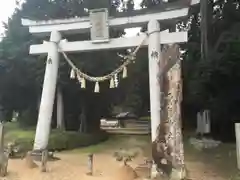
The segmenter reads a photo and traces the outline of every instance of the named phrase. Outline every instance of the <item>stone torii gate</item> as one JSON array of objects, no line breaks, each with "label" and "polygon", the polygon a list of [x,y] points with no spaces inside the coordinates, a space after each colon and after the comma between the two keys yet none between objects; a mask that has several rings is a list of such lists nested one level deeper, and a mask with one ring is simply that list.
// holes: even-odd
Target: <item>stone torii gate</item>
[{"label": "stone torii gate", "polygon": [[[188,38],[187,32],[173,32],[161,31],[161,22],[171,23],[175,24],[176,20],[180,20],[188,15],[189,9],[191,5],[199,4],[199,0],[188,0],[189,4],[187,5],[172,8],[171,4],[160,12],[135,16],[127,17],[109,18],[106,10],[103,9],[90,11],[90,17],[53,20],[45,21],[34,21],[26,19],[22,19],[22,26],[29,26],[29,32],[35,35],[46,36],[50,36],[50,41],[42,44],[32,45],[30,47],[30,54],[35,55],[45,54],[48,55],[48,60],[51,59],[51,62],[46,63],[46,67],[41,101],[40,105],[34,145],[34,150],[42,150],[47,148],[50,131],[54,100],[56,88],[59,63],[59,51],[70,52],[85,52],[110,49],[124,49],[138,46],[144,38],[145,35],[142,35],[134,37],[124,38],[124,37],[109,39],[108,26],[122,29],[142,26],[148,24],[148,39],[141,45],[148,46],[149,54],[149,70],[150,92],[151,127],[152,141],[155,141],[157,137],[157,128],[161,121],[160,110],[162,98],[160,93],[162,88],[158,78],[160,71],[159,62],[162,63],[161,44],[165,44],[182,43],[187,42]],[[79,41],[69,42],[62,39],[61,34],[83,33],[90,30],[91,30],[91,40],[87,41]],[[100,21],[105,24],[101,26],[102,30],[96,29],[96,16],[99,17],[101,16]],[[102,31],[102,34],[98,32],[96,31]]]}]

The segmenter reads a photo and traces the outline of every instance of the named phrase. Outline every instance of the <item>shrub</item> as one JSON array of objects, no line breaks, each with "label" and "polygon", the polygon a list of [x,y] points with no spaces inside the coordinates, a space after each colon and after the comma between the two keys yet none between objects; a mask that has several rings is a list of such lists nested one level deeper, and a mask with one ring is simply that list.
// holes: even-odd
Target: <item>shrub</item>
[{"label": "shrub", "polygon": [[52,150],[64,150],[87,146],[91,145],[96,144],[103,141],[107,139],[108,136],[106,132],[102,131],[92,134],[87,134],[76,132],[72,132],[55,130],[50,134],[49,144],[48,148]]},{"label": "shrub", "polygon": [[[49,140],[48,147],[49,150],[57,150],[55,151],[67,150],[91,145],[96,144],[107,139],[108,138],[108,134],[106,132],[102,131],[97,132],[93,134],[86,134],[78,132],[64,131],[56,130],[52,130]],[[19,145],[23,147],[27,150],[31,150],[32,149],[34,140],[35,132],[33,129],[27,130],[28,129],[13,128],[12,124],[10,129],[8,124],[6,127],[5,140],[5,142],[14,142]]]}]

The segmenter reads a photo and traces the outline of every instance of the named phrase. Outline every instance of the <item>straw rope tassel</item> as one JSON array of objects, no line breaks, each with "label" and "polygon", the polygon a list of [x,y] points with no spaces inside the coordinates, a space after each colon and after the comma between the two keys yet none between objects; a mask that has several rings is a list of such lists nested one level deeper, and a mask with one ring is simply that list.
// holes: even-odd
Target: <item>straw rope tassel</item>
[{"label": "straw rope tassel", "polygon": [[70,79],[75,79],[76,77],[75,71],[76,70],[72,69],[71,68]]},{"label": "straw rope tassel", "polygon": [[95,83],[95,87],[94,91],[95,93],[99,93],[100,91],[100,89],[99,82],[97,82]]},{"label": "straw rope tassel", "polygon": [[123,71],[123,76],[121,77],[126,78],[127,78],[127,68],[128,67],[124,66]]},{"label": "straw rope tassel", "polygon": [[[99,81],[100,82],[111,79],[110,80],[110,88],[114,88],[118,87],[119,81],[118,77],[118,73],[119,73],[123,72],[122,77],[125,78],[128,76],[127,73],[127,65],[135,62],[134,60],[137,53],[144,43],[147,38],[148,38],[148,34],[146,34],[146,35],[142,41],[129,56],[121,56],[124,58],[125,62],[119,67],[113,71],[109,74],[105,75],[101,77],[93,77],[89,75],[82,72],[75,65],[69,58],[65,52],[61,50],[61,48],[62,47],[58,47],[60,50],[60,51],[71,68],[72,68],[70,74],[70,79],[77,79],[80,84],[81,84],[81,88],[86,88],[86,80],[93,82],[95,82],[95,87],[94,91],[95,93],[99,93],[100,91]],[[49,63],[51,63],[51,59],[49,59]]]},{"label": "straw rope tassel", "polygon": [[115,87],[114,84],[114,80],[115,79],[111,78],[110,83],[110,87],[111,89]]},{"label": "straw rope tassel", "polygon": [[84,89],[86,88],[86,81],[83,77],[81,80],[81,88]]},{"label": "straw rope tassel", "polygon": [[82,79],[80,75],[78,73],[77,75],[77,79],[79,82],[80,84],[82,80]]},{"label": "straw rope tassel", "polygon": [[114,81],[115,87],[118,87],[119,82],[118,79],[118,74],[115,74],[114,77]]}]

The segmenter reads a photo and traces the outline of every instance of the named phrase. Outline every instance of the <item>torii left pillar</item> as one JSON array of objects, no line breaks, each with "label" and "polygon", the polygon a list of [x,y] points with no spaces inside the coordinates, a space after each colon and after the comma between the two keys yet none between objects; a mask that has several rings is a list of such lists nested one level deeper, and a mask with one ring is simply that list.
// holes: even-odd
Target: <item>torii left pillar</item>
[{"label": "torii left pillar", "polygon": [[44,80],[42,94],[40,106],[39,111],[37,126],[36,130],[34,146],[34,150],[44,150],[47,148],[51,127],[51,123],[53,108],[55,96],[57,80],[59,63],[59,59],[58,44],[61,40],[61,35],[58,31],[53,31],[50,37],[49,48],[46,66]]},{"label": "torii left pillar", "polygon": [[[152,142],[157,142],[158,140],[158,128],[160,124],[161,120],[161,103],[163,100],[161,94],[162,85],[161,83],[160,68],[159,63],[162,63],[162,58],[160,42],[160,25],[158,21],[153,19],[149,21],[148,25],[149,41],[149,45],[148,49],[149,53],[149,74],[150,96],[150,101],[151,123],[151,134]],[[152,179],[156,178],[157,174],[158,174],[156,161],[152,164],[151,175]]]}]

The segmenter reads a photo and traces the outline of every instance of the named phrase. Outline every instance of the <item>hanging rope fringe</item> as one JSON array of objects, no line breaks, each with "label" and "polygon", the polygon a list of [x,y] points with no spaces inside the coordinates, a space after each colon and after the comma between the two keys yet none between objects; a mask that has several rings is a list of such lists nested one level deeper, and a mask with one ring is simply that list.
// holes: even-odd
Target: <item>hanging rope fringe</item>
[{"label": "hanging rope fringe", "polygon": [[118,87],[119,82],[118,79],[118,74],[115,74],[114,77],[114,83],[115,87]]},{"label": "hanging rope fringe", "polygon": [[95,83],[95,87],[94,91],[95,93],[99,93],[100,91],[100,89],[99,82],[97,82]]},{"label": "hanging rope fringe", "polygon": [[81,70],[76,67],[73,62],[72,62],[64,51],[61,51],[61,47],[59,47],[60,52],[63,54],[64,58],[71,67],[72,69],[76,69],[77,70],[79,75],[86,80],[94,82],[101,82],[106,80],[110,80],[114,75],[119,73],[123,71],[124,67],[125,67],[131,63],[136,59],[136,54],[147,38],[149,36],[146,36],[138,47],[129,55],[124,57],[125,61],[121,66],[109,74],[101,77],[93,77],[86,74],[82,72],[81,71]]},{"label": "hanging rope fringe", "polygon": [[118,68],[109,74],[101,77],[93,77],[86,74],[82,72],[81,71],[81,70],[76,67],[64,52],[60,52],[62,53],[64,57],[67,62],[72,68],[77,70],[77,74],[78,74],[83,78],[89,81],[94,82],[102,82],[108,80],[110,80],[114,75],[119,73],[123,71],[124,67],[125,67],[129,64],[132,63],[135,58],[136,57],[132,55],[126,56],[126,61]]},{"label": "hanging rope fringe", "polygon": [[76,70],[72,69],[71,68],[70,79],[75,79],[76,77],[75,71]]},{"label": "hanging rope fringe", "polygon": [[97,83],[95,85],[94,93],[95,91],[96,93],[100,92],[99,82],[104,82],[102,81],[110,80],[110,88],[114,88],[118,86],[118,79],[117,74],[123,72],[122,77],[125,78],[127,77],[127,65],[128,65],[135,62],[136,56],[137,53],[148,37],[148,34],[146,34],[146,35],[140,44],[131,54],[127,56],[123,56],[125,62],[112,72],[109,74],[105,75],[101,77],[93,77],[88,75],[84,73],[74,65],[74,64],[69,58],[65,52],[61,50],[61,47],[59,47],[59,49],[67,63],[69,64],[72,69],[71,68],[70,78],[73,79],[77,78],[77,79],[81,84],[81,88],[86,88],[86,80]]},{"label": "hanging rope fringe", "polygon": [[84,89],[86,88],[86,81],[83,77],[81,80],[81,88]]},{"label": "hanging rope fringe", "polygon": [[111,89],[115,87],[114,84],[114,80],[115,79],[111,78],[110,83],[110,87]]},{"label": "hanging rope fringe", "polygon": [[80,84],[82,80],[82,78],[78,73],[77,75],[77,79],[79,82]]},{"label": "hanging rope fringe", "polygon": [[127,78],[127,68],[126,65],[123,69],[123,76],[121,77],[126,78]]}]

